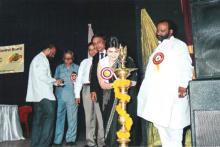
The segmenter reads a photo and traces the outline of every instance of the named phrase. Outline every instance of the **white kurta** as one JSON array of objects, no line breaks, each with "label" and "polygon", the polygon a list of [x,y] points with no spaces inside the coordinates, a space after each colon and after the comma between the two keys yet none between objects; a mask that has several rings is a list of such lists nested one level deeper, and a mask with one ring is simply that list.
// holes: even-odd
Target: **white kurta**
[{"label": "white kurta", "polygon": [[39,102],[44,98],[51,100],[55,100],[55,97],[53,93],[53,82],[57,81],[55,80],[57,79],[52,78],[48,59],[47,58],[44,54],[43,52],[42,52],[35,56],[30,65],[29,73],[28,86],[26,100],[28,102]]},{"label": "white kurta", "polygon": [[[188,86],[188,82],[192,79],[192,71],[191,60],[186,44],[178,39],[177,39],[172,36],[168,39],[164,40],[155,50],[154,53],[150,56],[149,60],[145,74],[145,77],[140,88],[138,95],[138,116],[139,116],[158,125],[165,127],[169,127],[175,129],[181,129],[190,124],[190,118],[188,97],[183,98],[179,98],[178,93],[178,87],[182,87],[186,88]],[[153,62],[155,54],[161,53],[165,56],[161,63],[157,65]]]}]

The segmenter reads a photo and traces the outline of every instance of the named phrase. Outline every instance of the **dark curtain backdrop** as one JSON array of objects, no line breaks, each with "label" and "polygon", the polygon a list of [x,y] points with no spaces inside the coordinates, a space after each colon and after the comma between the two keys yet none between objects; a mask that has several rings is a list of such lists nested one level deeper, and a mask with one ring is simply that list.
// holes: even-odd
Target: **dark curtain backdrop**
[{"label": "dark curtain backdrop", "polygon": [[88,11],[89,21],[93,24],[93,28],[95,32],[101,33],[105,34],[106,38],[109,38],[111,36],[116,36],[123,44],[127,45],[128,49],[128,54],[135,59],[137,58],[136,37],[136,33],[135,12],[135,2],[130,0],[114,0],[110,1],[100,0],[101,1],[91,2],[88,3],[89,7]]},{"label": "dark curtain backdrop", "polygon": [[62,54],[64,50],[69,49],[74,51],[76,55],[75,60],[77,64],[82,59],[86,57],[87,53],[87,11],[85,11],[87,6],[83,3],[77,3],[70,1],[65,0],[61,1],[55,0],[51,1],[45,0],[0,0],[0,46],[7,45],[23,43],[25,44],[25,69],[24,73],[6,74],[0,76],[0,103],[9,104],[21,104],[25,102],[26,91],[29,66],[30,62],[35,55],[39,53],[44,46],[50,42],[54,43],[58,48],[58,53],[55,59],[51,61],[52,72],[54,70],[56,65],[60,63],[62,58]]},{"label": "dark curtain backdrop", "polygon": [[[23,105],[25,102],[26,91],[27,87],[28,73],[30,63],[33,57],[40,52],[42,48],[46,43],[51,42],[58,46],[59,51],[55,59],[51,61],[51,67],[53,72],[55,68],[62,60],[62,53],[66,48],[75,51],[76,61],[79,64],[81,60],[87,57],[87,41],[88,29],[87,24],[91,22],[95,33],[99,32],[104,34],[108,37],[111,35],[115,35],[128,46],[128,52],[136,61],[136,49],[135,10],[135,6],[133,2],[129,0],[115,0],[111,1],[107,0],[89,0],[89,2],[86,0],[0,0],[0,46],[13,44],[24,43],[25,45],[25,72],[23,73],[8,74],[0,75],[0,104],[16,104]],[[82,105],[79,108],[79,119],[78,136],[84,136],[85,131],[84,120],[84,115]]]},{"label": "dark curtain backdrop", "polygon": [[62,60],[62,52],[67,49],[72,49],[75,53],[75,61],[79,64],[81,60],[87,56],[87,24],[91,22],[95,33],[100,32],[104,34],[108,37],[112,35],[117,36],[122,42],[128,46],[128,53],[136,62],[139,66],[138,59],[139,42],[139,38],[138,23],[140,18],[136,12],[141,8],[146,8],[152,18],[155,22],[163,18],[168,18],[174,20],[178,27],[177,37],[184,40],[183,25],[183,20],[179,0],[142,0],[138,1],[128,0],[15,0],[0,0],[0,46],[23,43],[25,44],[25,72],[23,73],[8,74],[0,75],[0,103],[11,104],[24,104],[26,92],[29,66],[31,60],[36,54],[40,52],[43,46],[49,42],[51,42],[57,45],[59,50],[58,54],[55,59],[51,62],[52,72],[55,68]]},{"label": "dark curtain backdrop", "polygon": [[160,20],[163,19],[167,19],[171,20],[175,23],[177,31],[176,36],[178,38],[184,41],[185,40],[184,25],[183,16],[181,8],[181,0],[140,0],[137,4],[141,7],[139,8],[145,8],[151,17],[154,22],[155,23]]},{"label": "dark curtain backdrop", "polygon": [[73,50],[75,53],[75,61],[79,64],[81,60],[87,56],[87,24],[92,22],[94,33],[99,32],[104,34],[108,37],[112,35],[116,36],[128,46],[129,55],[136,59],[136,47],[135,12],[135,6],[133,1],[112,1],[102,0],[93,1],[63,0],[18,0],[14,1],[4,0],[0,0],[0,46],[14,44],[25,43],[25,72],[23,73],[8,74],[0,75],[0,103],[9,104],[23,104],[25,101],[28,73],[30,63],[33,57],[40,52],[44,45],[50,42],[54,43],[59,49],[58,53],[55,59],[51,61],[51,67],[53,72],[55,68],[62,60],[62,54],[64,50],[69,49]]}]

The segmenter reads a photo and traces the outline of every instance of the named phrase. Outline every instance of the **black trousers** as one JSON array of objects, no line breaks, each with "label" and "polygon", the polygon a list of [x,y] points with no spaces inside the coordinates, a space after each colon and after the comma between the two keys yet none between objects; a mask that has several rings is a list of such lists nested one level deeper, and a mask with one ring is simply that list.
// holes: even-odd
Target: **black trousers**
[{"label": "black trousers", "polygon": [[141,120],[141,129],[142,135],[141,142],[141,146],[145,147],[148,146],[148,142],[147,139],[149,135],[148,136],[149,125],[150,121],[149,123],[148,121],[143,119],[142,117]]},{"label": "black trousers", "polygon": [[109,147],[118,147],[119,145],[117,141],[117,136],[116,134],[117,132],[120,128],[120,124],[118,122],[118,117],[119,117],[117,112],[115,112],[112,122],[108,135],[106,139],[106,146]]},{"label": "black trousers", "polygon": [[32,128],[31,143],[31,147],[50,147],[52,142],[54,128],[55,126],[55,113],[56,101],[52,101],[47,99],[44,99],[39,102],[34,102],[33,105],[33,119]]}]

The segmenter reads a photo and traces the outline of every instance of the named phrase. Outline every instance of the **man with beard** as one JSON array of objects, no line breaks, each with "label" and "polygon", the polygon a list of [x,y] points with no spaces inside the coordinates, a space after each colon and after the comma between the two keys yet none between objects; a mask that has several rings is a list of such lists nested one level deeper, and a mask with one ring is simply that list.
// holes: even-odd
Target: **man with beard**
[{"label": "man with beard", "polygon": [[143,118],[153,123],[158,130],[163,147],[182,147],[183,128],[190,124],[189,101],[188,103],[187,91],[188,83],[192,78],[192,71],[191,60],[186,44],[173,36],[174,31],[171,22],[167,20],[163,20],[157,23],[157,30],[156,34],[159,41],[159,45],[154,51],[150,58],[146,69],[145,76],[138,95],[138,115]]},{"label": "man with beard", "polygon": [[58,85],[62,84],[62,80],[57,80],[51,77],[50,65],[49,64],[48,58],[51,58],[55,56],[56,52],[56,47],[52,44],[50,44],[37,55],[34,57],[30,65],[29,73],[28,86],[26,100],[28,102],[33,102],[33,121],[32,128],[31,143],[31,147],[47,147],[51,146],[52,139],[53,135],[55,116],[55,111],[56,101],[55,97],[53,93],[53,85],[59,86]]}]

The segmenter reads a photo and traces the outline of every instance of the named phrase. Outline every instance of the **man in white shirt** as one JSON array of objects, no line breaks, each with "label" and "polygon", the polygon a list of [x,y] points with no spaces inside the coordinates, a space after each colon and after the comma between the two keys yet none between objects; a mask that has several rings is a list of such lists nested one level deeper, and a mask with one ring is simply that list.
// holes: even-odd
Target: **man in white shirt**
[{"label": "man in white shirt", "polygon": [[188,83],[192,78],[192,71],[191,60],[186,44],[173,36],[173,29],[170,21],[166,20],[161,20],[157,25],[157,37],[160,43],[159,44],[150,57],[147,67],[144,79],[139,91],[138,96],[138,116],[143,118],[154,123],[154,126],[158,129],[161,141],[163,147],[182,147],[183,128],[190,124],[189,101],[188,103],[187,91]]},{"label": "man in white shirt", "polygon": [[55,97],[53,93],[53,84],[58,85],[62,83],[62,81],[61,80],[57,80],[51,77],[51,74],[49,62],[47,58],[48,57],[54,57],[56,53],[56,48],[54,45],[50,44],[47,48],[43,49],[43,51],[34,57],[30,65],[29,74],[27,93],[26,100],[28,102],[33,102],[33,122],[32,127],[31,146],[34,147],[48,147],[51,145],[52,141],[54,127],[55,115],[55,108],[56,104],[55,101]]},{"label": "man in white shirt", "polygon": [[94,138],[96,129],[96,117],[94,111],[94,104],[91,99],[90,92],[90,71],[92,63],[92,57],[96,55],[97,51],[94,47],[92,43],[89,43],[88,47],[88,51],[89,57],[83,60],[80,64],[80,66],[78,72],[78,76],[76,80],[75,87],[75,91],[76,103],[79,104],[80,104],[80,93],[82,89],[82,96],[84,109],[85,113],[86,129],[86,145],[89,146],[95,146],[95,142]]}]

